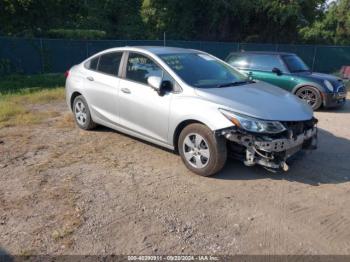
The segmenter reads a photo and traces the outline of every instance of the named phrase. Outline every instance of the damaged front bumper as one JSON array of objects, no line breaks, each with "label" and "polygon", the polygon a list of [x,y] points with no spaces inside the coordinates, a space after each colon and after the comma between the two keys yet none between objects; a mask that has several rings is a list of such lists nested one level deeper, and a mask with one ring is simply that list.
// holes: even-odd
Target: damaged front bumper
[{"label": "damaged front bumper", "polygon": [[286,164],[286,160],[299,151],[303,149],[307,149],[312,150],[317,148],[317,126],[312,127],[304,130],[299,134],[293,134],[293,130],[288,130],[282,135],[278,136],[255,134],[245,132],[235,129],[221,130],[221,135],[225,136],[228,141],[230,142],[232,151],[234,156],[239,156],[239,158],[243,160],[244,164],[248,166],[252,166],[256,164],[263,166],[270,169],[282,169],[287,172],[289,166]]}]

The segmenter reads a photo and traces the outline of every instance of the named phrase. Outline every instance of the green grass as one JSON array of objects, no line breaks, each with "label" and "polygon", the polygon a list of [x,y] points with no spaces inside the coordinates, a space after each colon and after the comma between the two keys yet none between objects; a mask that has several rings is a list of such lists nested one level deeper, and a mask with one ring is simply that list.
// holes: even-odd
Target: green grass
[{"label": "green grass", "polygon": [[46,74],[44,75],[26,76],[18,75],[3,77],[0,78],[0,127],[18,125],[23,125],[39,123],[44,119],[45,119],[53,114],[53,112],[47,112],[33,111],[31,107],[35,104],[44,104],[59,100],[63,100],[65,95],[63,86],[64,84],[64,76],[56,74]]},{"label": "green grass", "polygon": [[64,100],[65,95],[64,88],[56,88],[39,90],[34,92],[17,94],[2,95],[0,98],[0,128],[8,126],[22,125],[35,124],[40,123],[45,119],[56,114],[56,112],[50,111],[39,111],[41,110],[34,111],[31,107],[36,104],[46,104],[55,101],[60,100]]},{"label": "green grass", "polygon": [[34,92],[43,89],[47,89],[60,87],[64,86],[65,82],[65,78],[63,74],[43,74],[39,75],[15,75],[0,77],[0,95],[9,94],[14,94]]}]

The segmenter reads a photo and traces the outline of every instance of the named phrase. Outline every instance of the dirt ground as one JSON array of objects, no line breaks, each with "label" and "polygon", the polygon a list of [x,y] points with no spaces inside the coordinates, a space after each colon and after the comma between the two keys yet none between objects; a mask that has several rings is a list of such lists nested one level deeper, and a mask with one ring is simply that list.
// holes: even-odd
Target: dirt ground
[{"label": "dirt ground", "polygon": [[250,168],[235,160],[230,160],[220,174],[211,178],[200,177],[188,172],[178,156],[170,152],[102,127],[94,131],[82,131],[75,126],[64,102],[33,106],[33,110],[48,110],[56,113],[42,124],[22,127],[8,127],[0,129],[0,250],[12,254],[30,255],[35,254],[256,254],[350,254],[350,99],[344,108],[317,112],[316,116],[319,120],[319,150],[301,155],[292,163],[289,173],[273,174],[260,167]]}]

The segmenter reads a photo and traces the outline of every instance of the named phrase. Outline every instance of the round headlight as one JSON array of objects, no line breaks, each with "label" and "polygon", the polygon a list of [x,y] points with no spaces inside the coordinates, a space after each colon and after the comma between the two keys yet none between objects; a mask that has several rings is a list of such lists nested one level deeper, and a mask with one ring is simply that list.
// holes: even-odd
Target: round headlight
[{"label": "round headlight", "polygon": [[333,90],[333,86],[330,81],[326,80],[324,80],[324,83],[327,89],[331,92],[335,91]]}]

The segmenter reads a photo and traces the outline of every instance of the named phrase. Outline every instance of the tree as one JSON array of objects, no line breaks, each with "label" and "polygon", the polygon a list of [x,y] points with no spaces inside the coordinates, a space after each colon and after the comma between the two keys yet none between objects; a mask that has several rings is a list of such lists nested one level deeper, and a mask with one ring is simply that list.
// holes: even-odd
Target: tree
[{"label": "tree", "polygon": [[244,41],[285,42],[294,42],[298,40],[298,31],[299,27],[304,26],[308,23],[312,23],[317,16],[321,11],[320,7],[324,4],[325,0],[247,0],[243,1],[233,0],[219,0],[215,1],[207,0],[188,1],[166,0],[144,0],[142,6],[141,14],[144,22],[148,26],[150,34],[154,37],[160,37],[165,30],[169,37],[176,39],[196,39],[226,41]]},{"label": "tree", "polygon": [[330,7],[326,11],[322,17],[310,25],[300,29],[300,35],[307,43],[328,44],[350,45],[350,0],[339,0],[335,2],[332,2]]},{"label": "tree", "polygon": [[84,18],[81,22],[81,27],[102,30],[106,31],[108,37],[112,38],[141,39],[145,37],[142,20],[139,12],[141,8],[141,0],[85,0],[85,7]]},{"label": "tree", "polygon": [[254,42],[291,43],[303,42],[329,44],[350,44],[350,0],[338,0],[334,2],[327,9],[326,0],[200,0],[193,1],[180,0],[37,0],[0,0],[0,34],[13,36],[63,37],[88,39],[92,38],[137,39],[161,39],[165,31],[168,39]]},{"label": "tree", "polygon": [[141,0],[72,0],[68,1],[64,0],[2,0],[0,3],[0,15],[1,33],[6,35],[15,36],[50,36],[53,29],[62,33],[66,29],[70,30],[78,29],[80,34],[83,29],[90,29],[102,31],[106,31],[108,37],[119,38],[144,38],[145,36],[139,11],[141,7]]},{"label": "tree", "polygon": [[83,7],[82,0],[69,1],[61,0],[47,0],[43,1],[35,0],[2,0],[0,3],[0,16],[1,32],[6,35],[19,36],[31,36],[42,35],[47,30],[53,27],[75,27],[80,18],[80,15]]}]

